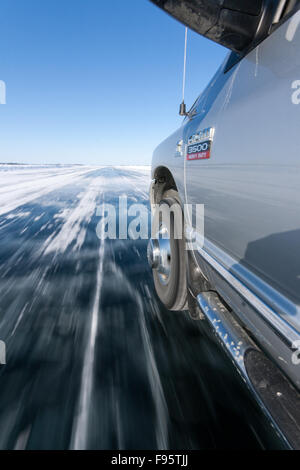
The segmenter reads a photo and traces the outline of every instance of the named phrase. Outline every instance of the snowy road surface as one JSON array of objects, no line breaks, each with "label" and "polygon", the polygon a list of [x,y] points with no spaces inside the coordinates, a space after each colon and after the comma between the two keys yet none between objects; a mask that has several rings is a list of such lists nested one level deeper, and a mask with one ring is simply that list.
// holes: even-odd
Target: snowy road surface
[{"label": "snowy road surface", "polygon": [[99,220],[96,211],[103,201],[117,205],[119,195],[127,195],[129,204],[139,202],[148,207],[148,191],[150,180],[150,169],[145,167],[94,168],[81,166],[41,167],[2,165],[0,170],[0,339],[6,342],[7,364],[0,367],[0,449],[191,449],[260,447],[257,428],[262,429],[259,413],[246,394],[240,387],[228,362],[201,324],[190,320],[187,312],[175,313],[167,312],[156,297],[146,259],[147,240],[100,240],[95,231]]}]

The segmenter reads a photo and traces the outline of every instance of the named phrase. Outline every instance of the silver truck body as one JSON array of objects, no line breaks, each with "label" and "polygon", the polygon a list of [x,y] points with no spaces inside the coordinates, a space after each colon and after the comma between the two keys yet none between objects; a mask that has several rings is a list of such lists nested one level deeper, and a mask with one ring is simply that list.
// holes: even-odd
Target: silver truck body
[{"label": "silver truck body", "polygon": [[[258,344],[300,390],[300,365],[297,359],[300,346],[300,10],[275,27],[273,32],[248,54],[232,66],[227,66],[234,56],[230,54],[199,98],[180,128],[156,148],[153,156],[152,169],[152,179],[157,178],[161,171],[168,171],[174,179],[182,204],[205,204],[204,246],[199,245],[195,254],[202,272],[212,287],[225,301]],[[214,128],[210,159],[187,160],[188,139],[207,128]]]}]

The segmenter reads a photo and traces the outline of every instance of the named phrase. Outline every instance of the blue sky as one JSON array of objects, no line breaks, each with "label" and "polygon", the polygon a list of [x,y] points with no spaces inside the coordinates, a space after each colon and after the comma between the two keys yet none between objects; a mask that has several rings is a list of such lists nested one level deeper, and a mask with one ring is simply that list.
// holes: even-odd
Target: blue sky
[{"label": "blue sky", "polygon": [[[0,11],[0,79],[5,81],[7,89],[7,105],[0,105],[0,161],[36,163],[138,164],[151,164],[152,149],[179,126],[182,119],[177,115],[181,97],[183,53],[184,43],[184,27],[146,0],[1,0]],[[189,31],[186,102],[190,106],[203,89],[222,61],[227,50]]]}]

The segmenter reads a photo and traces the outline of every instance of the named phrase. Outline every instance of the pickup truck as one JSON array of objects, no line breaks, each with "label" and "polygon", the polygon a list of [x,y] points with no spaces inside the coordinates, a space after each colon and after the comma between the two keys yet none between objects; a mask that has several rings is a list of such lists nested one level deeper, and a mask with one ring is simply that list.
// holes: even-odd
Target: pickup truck
[{"label": "pickup truck", "polygon": [[[160,299],[169,310],[188,310],[193,318],[208,322],[247,386],[288,448],[300,449],[300,172],[300,2],[296,0],[150,0],[155,4],[196,32],[228,48],[228,56],[188,113],[181,105],[181,114],[185,115],[182,126],[157,147],[153,154],[150,199],[154,213],[166,206],[180,211],[184,220],[181,237],[175,236],[174,221],[168,227],[158,222],[148,246],[148,258],[153,273],[155,288]],[[196,206],[203,206],[203,234],[195,224]],[[192,249],[187,249],[187,240],[192,241]],[[185,205],[192,209],[184,212]]]}]

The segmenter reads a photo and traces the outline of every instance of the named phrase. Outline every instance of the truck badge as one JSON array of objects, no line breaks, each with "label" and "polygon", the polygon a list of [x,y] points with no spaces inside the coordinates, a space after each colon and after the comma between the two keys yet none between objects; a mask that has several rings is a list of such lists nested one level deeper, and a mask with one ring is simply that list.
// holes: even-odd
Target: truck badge
[{"label": "truck badge", "polygon": [[215,129],[211,127],[199,132],[195,134],[188,139],[187,154],[187,159],[188,161],[209,159],[211,155],[211,150],[214,133]]}]

